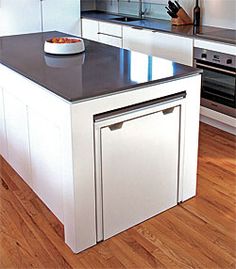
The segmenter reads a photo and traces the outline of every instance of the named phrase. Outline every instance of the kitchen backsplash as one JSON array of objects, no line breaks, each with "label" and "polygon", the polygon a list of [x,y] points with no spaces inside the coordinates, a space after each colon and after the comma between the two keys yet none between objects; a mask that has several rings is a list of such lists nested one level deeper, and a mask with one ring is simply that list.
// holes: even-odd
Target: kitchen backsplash
[{"label": "kitchen backsplash", "polygon": [[[201,21],[202,25],[214,26],[219,27],[232,29],[236,30],[236,0],[200,0],[201,14]],[[114,13],[121,13],[129,15],[138,15],[138,8],[139,4],[138,0],[85,0],[81,0],[81,6],[82,10],[91,10],[98,9],[96,10],[106,11]],[[147,13],[144,17],[156,18],[170,20],[170,17],[168,16],[164,7],[167,5],[168,0],[145,0],[143,6],[143,10],[147,9]],[[196,0],[178,0],[179,4],[180,3],[190,16],[192,16],[193,7],[194,7]]]},{"label": "kitchen backsplash", "polygon": [[96,10],[96,1],[94,0],[81,0],[81,11]]},{"label": "kitchen backsplash", "polygon": [[[82,0],[81,3],[81,7],[82,11],[96,9],[96,10],[109,12],[117,14],[129,15],[134,16],[138,16],[139,14],[139,4],[140,2],[136,0]],[[162,19],[166,20],[170,20],[170,18],[166,12],[165,5],[166,4],[160,4],[151,2],[147,0],[148,1],[142,2],[142,11],[146,11],[144,17],[149,18]]]}]

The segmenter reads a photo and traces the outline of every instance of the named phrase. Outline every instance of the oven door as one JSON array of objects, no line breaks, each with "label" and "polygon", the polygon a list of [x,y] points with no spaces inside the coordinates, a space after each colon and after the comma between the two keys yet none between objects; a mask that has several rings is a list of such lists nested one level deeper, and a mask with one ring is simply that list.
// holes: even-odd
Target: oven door
[{"label": "oven door", "polygon": [[201,105],[225,114],[231,116],[236,117],[236,73],[234,68],[223,68],[214,64],[210,64],[199,60],[195,62],[195,66],[199,68],[203,69],[202,82],[201,101]]}]

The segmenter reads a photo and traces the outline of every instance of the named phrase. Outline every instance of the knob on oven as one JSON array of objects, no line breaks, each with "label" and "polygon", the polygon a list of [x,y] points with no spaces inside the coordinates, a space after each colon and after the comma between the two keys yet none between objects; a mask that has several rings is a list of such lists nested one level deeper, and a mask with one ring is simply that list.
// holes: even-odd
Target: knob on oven
[{"label": "knob on oven", "polygon": [[228,64],[232,64],[232,59],[227,59],[226,62]]},{"label": "knob on oven", "polygon": [[207,54],[206,53],[202,53],[201,56],[202,59],[206,59],[207,58]]}]

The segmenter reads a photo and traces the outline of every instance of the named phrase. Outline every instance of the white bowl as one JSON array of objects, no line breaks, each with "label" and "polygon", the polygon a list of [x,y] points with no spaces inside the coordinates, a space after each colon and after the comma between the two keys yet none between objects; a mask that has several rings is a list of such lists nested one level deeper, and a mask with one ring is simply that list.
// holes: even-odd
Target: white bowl
[{"label": "white bowl", "polygon": [[44,44],[44,50],[46,53],[60,55],[67,55],[80,53],[84,51],[85,49],[83,40],[81,38],[69,37],[63,37],[61,38],[74,39],[79,40],[79,42],[71,43],[52,43],[51,40],[53,39],[46,40]]}]

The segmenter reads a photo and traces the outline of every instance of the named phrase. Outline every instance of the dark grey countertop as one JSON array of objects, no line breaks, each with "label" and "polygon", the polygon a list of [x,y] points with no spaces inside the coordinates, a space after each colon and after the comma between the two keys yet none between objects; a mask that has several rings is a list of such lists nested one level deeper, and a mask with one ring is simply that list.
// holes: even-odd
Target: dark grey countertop
[{"label": "dark grey countertop", "polygon": [[173,26],[170,21],[164,20],[150,19],[146,19],[129,22],[120,22],[113,19],[123,16],[116,14],[111,14],[99,11],[81,11],[81,17],[97,20],[103,21],[135,27],[140,27],[153,30],[165,32],[175,34],[182,35],[188,37],[194,37],[221,42],[232,44],[236,45],[236,31],[234,30],[215,27],[205,26],[197,27],[197,28],[192,25],[178,26]]},{"label": "dark grey countertop", "polygon": [[106,45],[91,41],[85,40],[85,46],[86,50],[84,53],[70,56],[56,56],[45,54],[43,47],[46,39],[58,36],[67,36],[59,32],[48,32],[5,37],[0,37],[0,63],[10,68],[70,102],[83,101],[88,99],[116,93],[126,90],[130,90],[138,86],[145,86],[163,82],[196,74],[201,72],[200,70],[159,58]]}]

